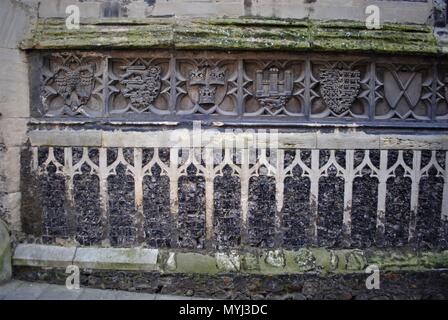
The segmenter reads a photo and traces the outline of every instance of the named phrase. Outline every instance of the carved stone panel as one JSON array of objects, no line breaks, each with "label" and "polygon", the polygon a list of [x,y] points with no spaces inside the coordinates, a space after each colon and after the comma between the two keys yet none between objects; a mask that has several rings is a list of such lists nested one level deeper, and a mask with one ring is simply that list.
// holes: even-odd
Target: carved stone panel
[{"label": "carved stone panel", "polygon": [[109,88],[110,92],[109,103],[109,113],[113,114],[134,113],[142,113],[169,114],[169,92],[170,88],[169,73],[169,60],[157,59],[130,58],[128,59],[111,59],[109,67]]},{"label": "carved stone panel", "polygon": [[228,115],[236,115],[236,90],[237,86],[236,81],[237,77],[236,70],[236,65],[234,61],[191,60],[179,60],[177,66],[177,75],[176,113],[181,114],[191,114],[195,113],[210,114],[214,113]]},{"label": "carved stone panel", "polygon": [[102,88],[103,90],[103,62],[99,59],[95,57],[84,56],[72,54],[56,54],[49,57],[44,57],[41,77],[42,81],[41,93],[42,103],[40,110],[41,114],[47,116],[58,116],[65,115],[74,116],[79,115],[95,117],[101,115],[103,111]]},{"label": "carved stone panel", "polygon": [[432,75],[431,68],[427,65],[380,64],[377,67],[377,82],[379,99],[376,106],[375,113],[376,117],[380,119],[390,119],[388,118],[426,120],[431,119],[431,97]]},{"label": "carved stone panel", "polygon": [[329,117],[345,117],[368,118],[369,114],[368,88],[369,80],[369,63],[360,61],[350,62],[339,61],[335,62],[325,62],[315,61],[311,67],[312,72],[310,88],[311,104],[311,116],[316,118]]},{"label": "carved stone panel", "polygon": [[247,60],[244,64],[244,85],[245,107],[244,113],[249,116],[258,115],[284,115],[299,116],[304,114],[304,63],[300,61],[257,61]]},{"label": "carved stone panel", "polygon": [[303,122],[327,119],[338,122],[349,120],[372,123],[394,120],[394,125],[405,122],[418,126],[430,120],[445,124],[448,119],[448,66],[442,61],[429,61],[422,58],[365,56],[315,55],[284,53],[246,53],[231,54],[215,52],[196,52],[178,51],[174,53],[161,51],[147,52],[133,52],[57,53],[40,55],[42,67],[33,69],[31,80],[40,77],[41,82],[32,93],[33,112],[39,111],[42,117],[110,118],[119,120],[157,121],[170,119],[176,121],[194,118],[205,119],[209,117],[223,121],[245,117],[249,121],[276,121]]}]

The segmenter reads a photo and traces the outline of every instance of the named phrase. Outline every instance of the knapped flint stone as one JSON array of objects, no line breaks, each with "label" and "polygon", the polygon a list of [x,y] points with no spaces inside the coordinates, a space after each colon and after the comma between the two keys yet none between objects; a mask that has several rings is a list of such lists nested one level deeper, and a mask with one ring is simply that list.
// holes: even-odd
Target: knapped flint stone
[{"label": "knapped flint stone", "polygon": [[336,247],[341,246],[342,240],[342,230],[344,191],[344,180],[340,177],[331,176],[327,177],[320,178],[319,189],[318,212],[318,233],[317,237],[319,246],[332,247]]},{"label": "knapped flint stone", "polygon": [[395,247],[396,246],[403,246],[407,244],[409,234],[410,208],[411,186],[411,179],[404,177],[404,171],[397,168],[397,173],[395,178],[390,178],[387,183],[386,206],[385,240],[385,246]]},{"label": "knapped flint stone", "polygon": [[[99,196],[99,177],[91,173],[91,167],[87,164],[83,164],[81,168],[81,174],[75,175],[73,179],[74,193],[74,207],[73,209],[77,216],[76,231],[76,240],[82,245],[94,245],[100,243],[102,239],[103,227],[101,224],[100,201]],[[74,161],[79,160],[78,158],[82,156],[82,152],[77,152],[74,147]],[[89,152],[93,157],[90,159],[95,162],[96,158],[98,157],[97,152]]]},{"label": "knapped flint stone", "polygon": [[145,220],[145,227],[146,242],[150,247],[159,248],[168,248],[172,246],[172,231],[174,227],[174,224],[170,210],[170,190],[169,177],[160,175],[161,170],[159,166],[155,165],[152,170],[153,176],[145,176],[143,179],[143,209]]},{"label": "knapped flint stone", "polygon": [[440,243],[443,238],[443,235],[440,229],[443,224],[441,218],[442,199],[444,182],[442,177],[436,177],[432,174],[427,177],[423,177],[420,182],[420,189],[417,215],[416,232],[417,244],[419,248],[426,249],[430,249],[438,247],[441,243]]},{"label": "knapped flint stone", "polygon": [[116,175],[109,176],[107,180],[108,182],[109,204],[110,242],[112,246],[123,247],[131,246],[136,244],[137,240],[135,221],[136,209],[135,211],[134,185],[134,181],[133,177],[126,173],[126,168],[121,164],[116,167]]},{"label": "knapped flint stone", "polygon": [[[39,176],[38,181],[42,211],[43,211],[42,216],[43,240],[48,243],[52,243],[58,238],[64,239],[68,237],[67,204],[67,200],[65,197],[65,178],[61,173],[57,173],[57,167],[53,164],[49,164],[46,172]],[[55,148],[54,151],[55,158],[62,164],[64,163],[64,152],[63,148]],[[39,153],[39,162],[42,162],[46,160],[45,153],[45,149],[43,152]]]},{"label": "knapped flint stone", "polygon": [[236,247],[240,245],[241,233],[241,186],[239,177],[231,176],[232,170],[230,167],[226,166],[223,170],[224,176],[217,176],[214,180],[214,229],[216,245],[216,249],[222,249]]},{"label": "knapped flint stone", "polygon": [[370,172],[366,172],[362,177],[355,178],[353,182],[352,213],[351,211],[351,247],[358,248],[365,248],[374,245],[376,229],[377,209],[378,183],[377,179],[369,176]]},{"label": "knapped flint stone", "polygon": [[251,246],[273,248],[275,245],[275,220],[276,212],[275,189],[275,178],[261,175],[257,177],[251,177],[249,183],[248,237],[248,240]]},{"label": "knapped flint stone", "polygon": [[10,279],[12,275],[11,256],[11,246],[9,232],[7,227],[5,223],[0,219],[0,283],[1,283]]},{"label": "knapped flint stone", "polygon": [[178,246],[185,248],[195,248],[200,249],[204,247],[205,237],[205,179],[200,176],[196,176],[196,172],[191,165],[187,170],[188,171],[188,175],[179,178],[178,187],[179,206],[177,227],[178,237]]},{"label": "knapped flint stone", "polygon": [[[283,247],[292,249],[306,245],[311,244],[310,233],[311,224],[310,199],[310,179],[302,176],[303,172],[298,165],[292,171],[292,177],[287,177],[284,181],[284,201],[282,211],[282,221],[283,243]],[[294,153],[290,151],[285,151],[285,166],[292,162],[294,155]],[[302,158],[304,153],[302,150]]]}]

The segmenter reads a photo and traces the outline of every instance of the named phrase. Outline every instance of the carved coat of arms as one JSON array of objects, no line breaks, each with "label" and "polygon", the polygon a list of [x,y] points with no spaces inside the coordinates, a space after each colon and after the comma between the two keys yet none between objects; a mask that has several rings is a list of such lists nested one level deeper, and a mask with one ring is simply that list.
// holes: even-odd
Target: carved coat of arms
[{"label": "carved coat of arms", "polygon": [[135,65],[126,67],[126,71],[120,83],[125,86],[121,91],[125,97],[129,98],[131,106],[138,112],[142,112],[148,110],[153,104],[160,92],[161,86],[161,81],[160,77],[161,69],[159,66],[153,66]]},{"label": "carved coat of arms", "polygon": [[358,94],[360,87],[360,72],[357,70],[350,70],[339,67],[337,68],[322,68],[320,74],[321,92],[323,100],[330,110],[337,114],[341,114],[349,110],[356,97]]},{"label": "carved coat of arms", "polygon": [[291,71],[287,70],[282,72],[277,68],[273,67],[268,70],[258,70],[256,74],[256,90],[255,95],[261,106],[267,113],[274,115],[281,113],[285,108],[288,101],[292,95],[293,80]]},{"label": "carved coat of arms", "polygon": [[[194,102],[206,111],[212,107],[220,104],[224,97],[226,89],[226,69],[217,66],[213,67],[208,65],[204,65],[193,69],[189,72],[188,79],[188,91],[190,96]],[[219,87],[223,87],[225,89],[220,92],[218,92]]]},{"label": "carved coat of arms", "polygon": [[391,108],[396,110],[401,116],[403,116],[415,107],[418,103],[422,94],[422,75],[420,72],[416,72],[403,70],[389,70],[384,73],[384,91],[386,100]]},{"label": "carved coat of arms", "polygon": [[66,113],[70,115],[74,115],[85,112],[85,108],[90,99],[95,83],[94,77],[95,75],[95,68],[94,64],[84,63],[77,56],[69,56],[64,60],[62,64],[55,67],[51,76],[46,80],[46,84],[43,89],[43,104],[47,109],[56,96],[62,97],[63,104],[59,109],[51,111],[51,115]]}]

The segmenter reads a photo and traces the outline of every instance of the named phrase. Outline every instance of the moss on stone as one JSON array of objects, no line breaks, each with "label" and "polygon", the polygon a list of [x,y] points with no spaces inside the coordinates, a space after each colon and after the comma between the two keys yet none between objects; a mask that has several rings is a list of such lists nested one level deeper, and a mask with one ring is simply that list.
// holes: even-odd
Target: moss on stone
[{"label": "moss on stone", "polygon": [[80,30],[67,30],[63,19],[39,19],[30,35],[21,45],[21,49],[77,49],[120,48],[201,49],[237,50],[267,50],[300,51],[308,50],[323,51],[340,51],[408,54],[436,54],[442,52],[430,27],[418,25],[384,24],[380,30],[368,30],[363,23],[350,21],[315,21],[309,20],[245,18],[241,19],[197,19],[187,20],[169,18],[165,19],[129,20],[118,19],[98,20],[84,20]]}]

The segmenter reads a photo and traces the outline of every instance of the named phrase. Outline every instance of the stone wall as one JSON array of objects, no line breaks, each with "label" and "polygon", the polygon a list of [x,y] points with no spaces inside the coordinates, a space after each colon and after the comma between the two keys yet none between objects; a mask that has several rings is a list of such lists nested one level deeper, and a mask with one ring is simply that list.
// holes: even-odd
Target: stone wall
[{"label": "stone wall", "polygon": [[[383,22],[416,23],[426,23],[431,16],[432,0],[397,1],[365,0],[318,0],[308,1],[286,0],[203,0],[199,2],[194,0],[117,0],[113,1],[105,0],[91,0],[78,3],[83,18],[116,17],[138,18],[155,17],[175,17],[184,18],[207,17],[223,17],[238,18],[243,16],[248,17],[290,18],[295,19],[350,20],[364,21],[366,17],[365,8],[372,4],[378,6],[381,11],[381,18]],[[75,2],[70,0],[60,0],[56,1],[43,1],[39,8],[39,17],[46,18],[64,17],[66,6]]]},{"label": "stone wall", "polygon": [[[346,267],[360,249],[373,251],[374,261],[388,269],[387,256],[412,251],[402,264],[392,266],[402,271],[413,270],[403,278],[413,281],[415,271],[427,275],[430,283],[444,272],[427,270],[447,268],[446,251],[448,244],[448,163],[447,123],[448,111],[446,48],[428,24],[432,1],[203,1],[199,6],[196,1],[78,1],[82,19],[81,30],[65,30],[65,7],[74,1],[7,1],[0,2],[0,56],[3,63],[0,76],[0,216],[11,228],[13,244],[44,243],[44,252],[85,249],[93,266],[83,268],[83,284],[112,287],[122,266],[97,267],[105,248],[150,248],[159,253],[154,272],[122,274],[124,278],[116,287],[135,290],[140,281],[150,282],[150,289],[164,287],[169,292],[177,292],[172,284],[182,280],[180,291],[190,286],[200,291],[211,266],[219,297],[251,297],[270,297],[267,288],[276,285],[260,275],[260,287],[248,288],[246,273],[278,274],[280,297],[291,280],[301,286],[322,270],[321,266],[303,266],[304,261],[318,260],[319,252],[326,251],[322,266],[332,265],[335,255],[343,257],[330,272],[361,273],[367,259],[356,270]],[[18,250],[14,259],[18,278],[38,280],[59,279],[62,268],[76,257],[56,266],[48,259],[37,265]],[[382,7],[382,30],[364,30],[365,6],[371,3]],[[326,288],[342,279],[325,277]],[[128,287],[123,283],[134,277],[141,277]],[[447,294],[438,288],[427,295]],[[349,275],[354,287],[359,275]],[[171,271],[177,274],[160,277],[161,272]],[[352,21],[317,21],[339,18]],[[412,25],[392,24],[388,22],[417,23]],[[306,297],[320,297],[315,291]],[[121,251],[120,262],[128,252]]]}]

